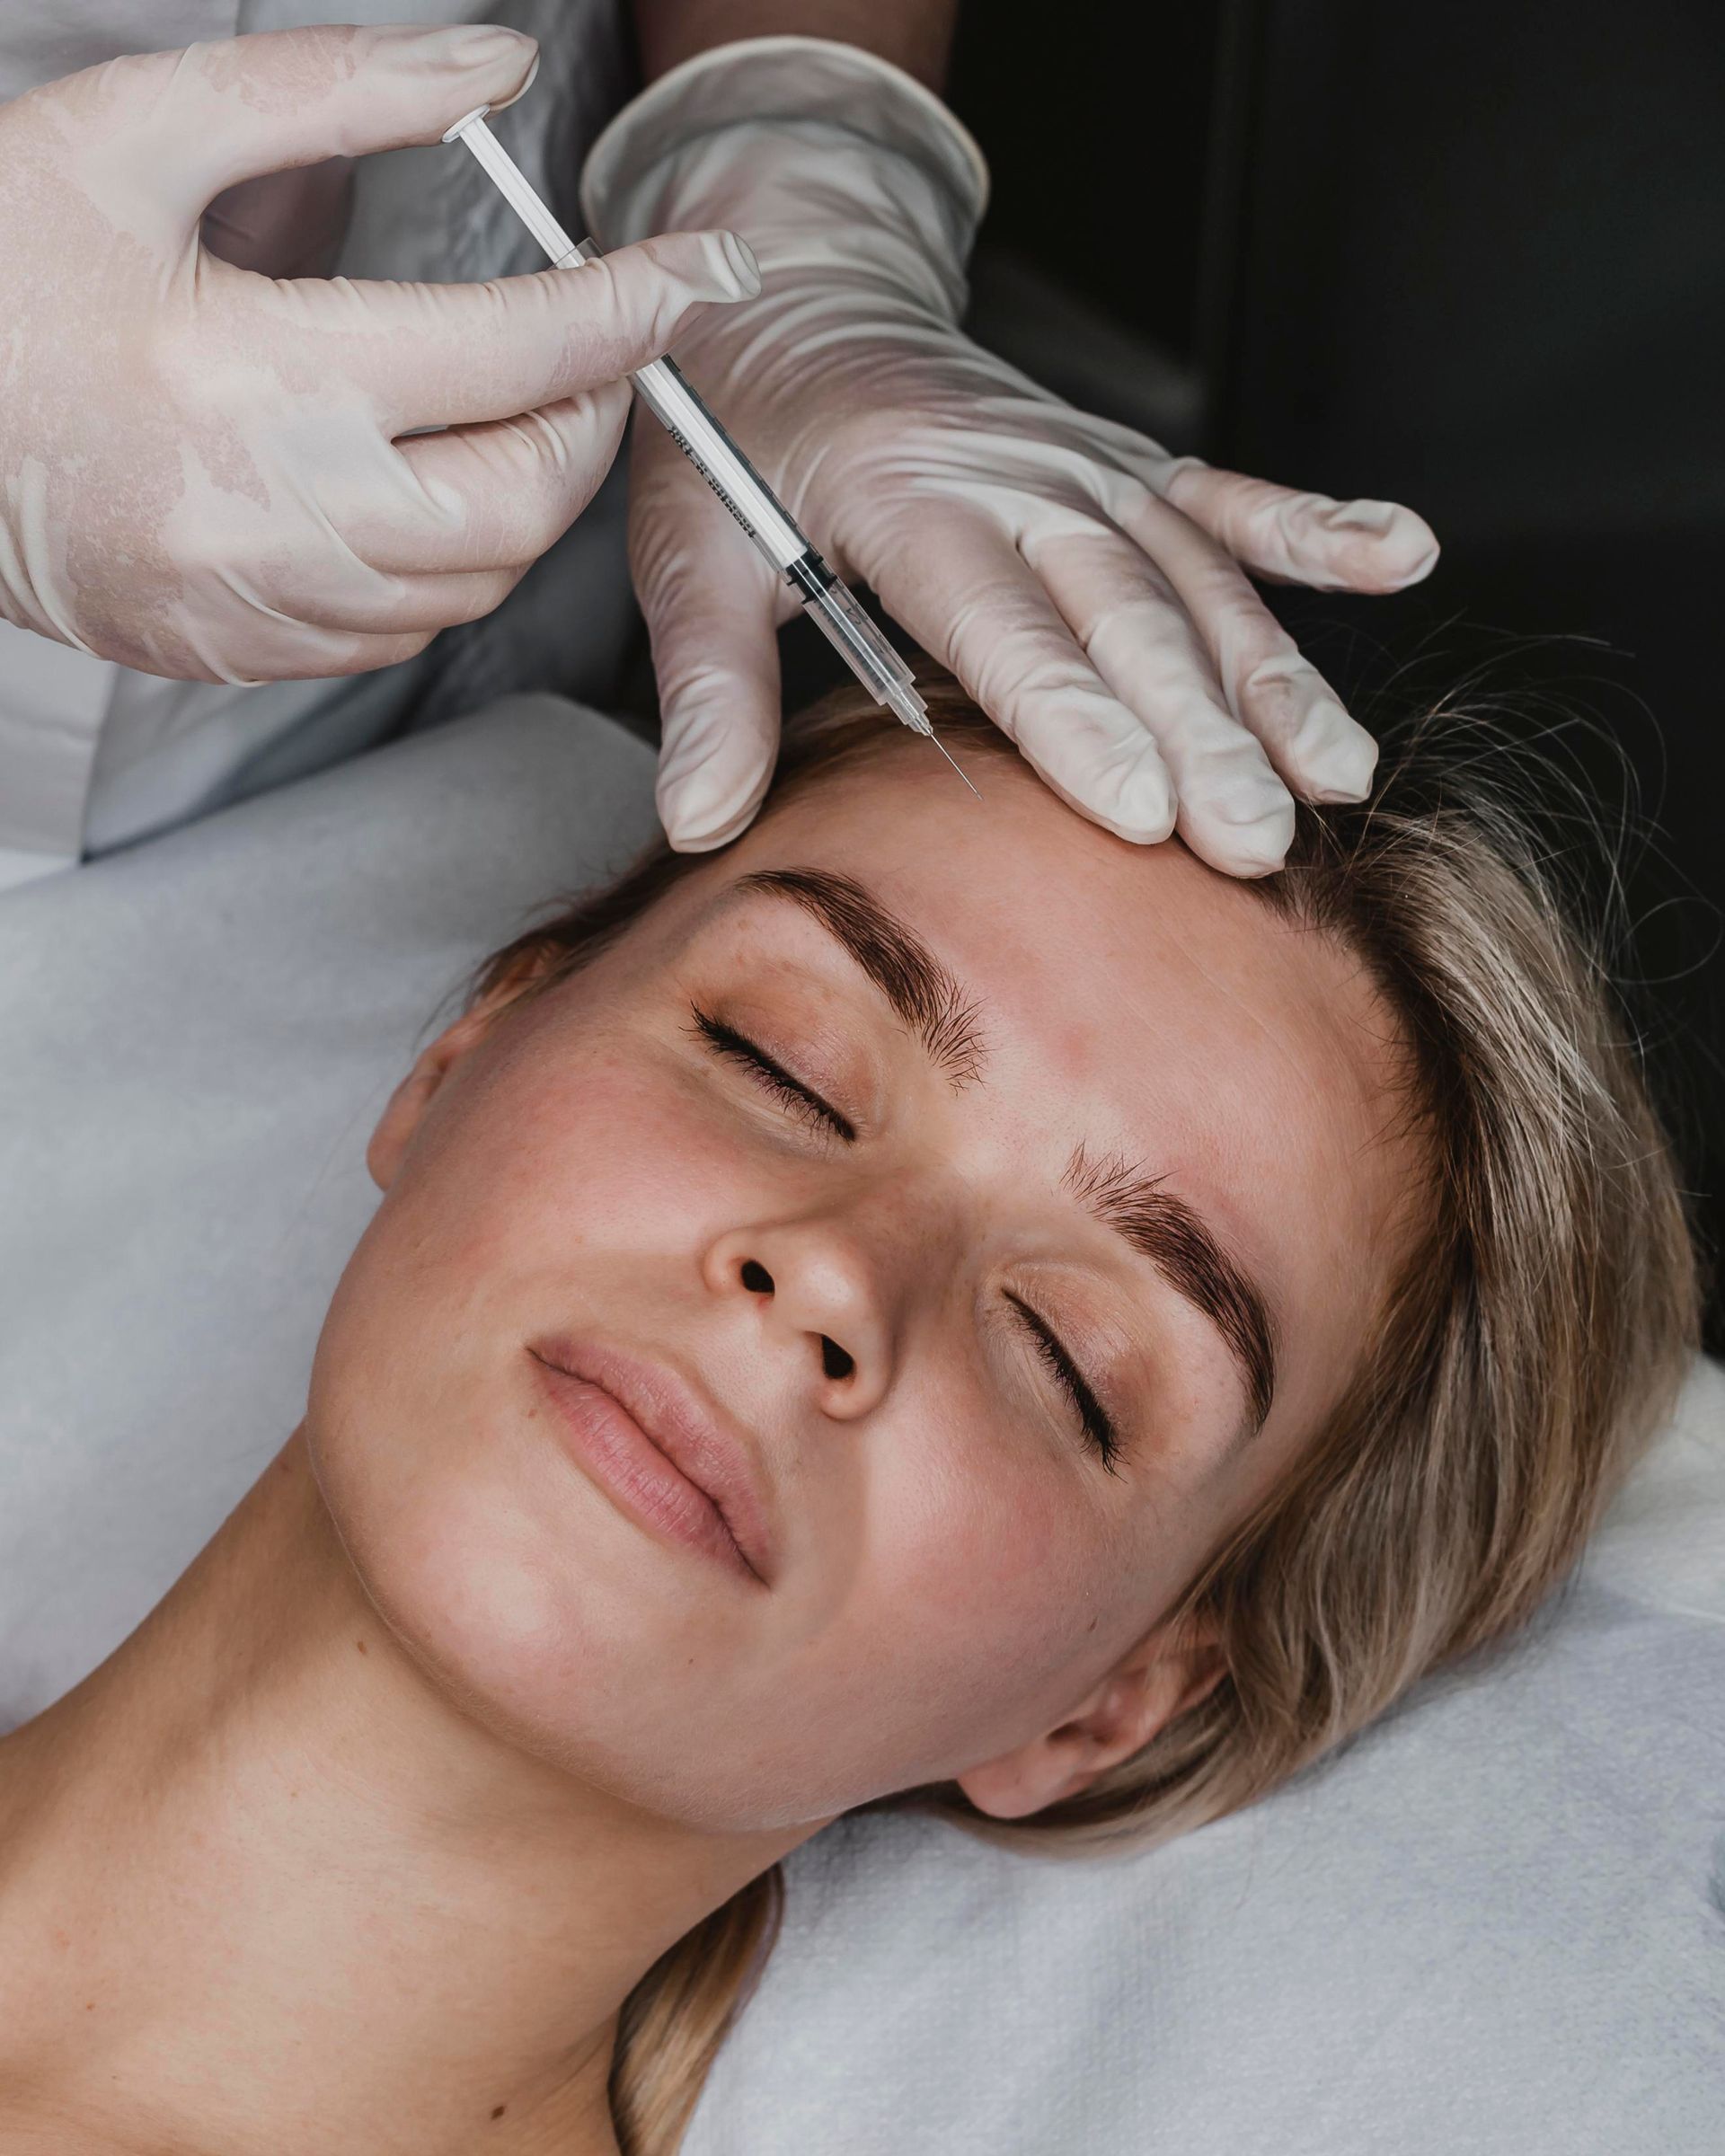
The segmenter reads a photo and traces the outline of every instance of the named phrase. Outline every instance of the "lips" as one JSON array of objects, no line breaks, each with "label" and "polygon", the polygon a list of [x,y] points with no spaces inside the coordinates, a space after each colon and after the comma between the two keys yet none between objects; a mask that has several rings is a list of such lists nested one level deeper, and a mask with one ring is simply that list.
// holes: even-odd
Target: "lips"
[{"label": "lips", "polygon": [[758,1584],[769,1584],[774,1571],[773,1541],[749,1451],[741,1437],[682,1376],[666,1367],[567,1337],[547,1337],[527,1344],[538,1379],[581,1460],[638,1518],[675,1540],[703,1550]]}]

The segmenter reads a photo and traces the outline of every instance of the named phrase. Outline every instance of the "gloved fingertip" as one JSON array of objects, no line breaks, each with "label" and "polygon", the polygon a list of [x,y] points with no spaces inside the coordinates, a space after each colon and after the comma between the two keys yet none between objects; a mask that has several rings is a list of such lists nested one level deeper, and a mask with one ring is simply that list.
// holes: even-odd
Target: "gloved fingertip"
[{"label": "gloved fingertip", "polygon": [[1178,808],[1174,790],[1164,768],[1138,766],[1119,786],[1107,819],[1110,829],[1138,844],[1159,844],[1170,836],[1175,828]]},{"label": "gloved fingertip", "polygon": [[668,840],[676,852],[705,852],[723,844],[748,823],[753,812],[752,805],[742,805],[734,800],[718,800],[698,784],[659,785],[656,804]]},{"label": "gloved fingertip", "polygon": [[1210,864],[1234,876],[1251,877],[1269,873],[1282,865],[1294,835],[1296,812],[1293,798],[1273,773],[1249,773],[1203,796],[1200,812],[1194,814],[1189,806],[1181,814],[1181,831],[1190,847]]},{"label": "gloved fingertip", "polygon": [[1227,863],[1225,872],[1241,880],[1255,880],[1280,870],[1286,864],[1286,848],[1270,857],[1243,857]]},{"label": "gloved fingertip", "polygon": [[1411,561],[1396,574],[1393,588],[1401,589],[1419,583],[1430,574],[1440,555],[1441,548],[1436,538],[1423,524],[1423,520],[1414,519],[1424,532],[1424,543],[1414,545]]},{"label": "gloved fingertip", "polygon": [[1286,826],[1287,837],[1291,839],[1295,804],[1285,784],[1266,766],[1229,778],[1208,790],[1202,798],[1206,815],[1241,830],[1261,826]]},{"label": "gloved fingertip", "polygon": [[1327,686],[1320,683],[1317,693],[1305,706],[1284,756],[1284,774],[1306,800],[1318,802],[1358,801],[1369,792],[1378,756],[1378,745],[1371,734],[1352,719]]},{"label": "gloved fingertip", "polygon": [[1429,526],[1413,511],[1394,502],[1360,499],[1331,504],[1315,515],[1324,530],[1348,536],[1358,535],[1366,544],[1349,581],[1381,590],[1400,589],[1423,579],[1436,564],[1440,549]]},{"label": "gloved fingertip", "polygon": [[535,42],[532,60],[525,78],[518,88],[507,96],[491,102],[493,111],[504,110],[520,101],[533,85],[540,68],[541,54]]},{"label": "gloved fingertip", "polygon": [[665,821],[666,839],[673,852],[681,853],[698,854],[720,849],[739,835],[752,818],[752,815],[747,815],[728,825],[710,830],[692,828],[676,821]]},{"label": "gloved fingertip", "polygon": [[771,771],[735,764],[728,771],[721,755],[691,756],[692,738],[700,738],[698,730],[667,726],[668,747],[657,789],[657,808],[668,841],[675,851],[691,853],[708,852],[729,843],[750,824],[765,795]]},{"label": "gloved fingertip", "polygon": [[1255,825],[1230,828],[1225,833],[1208,834],[1210,842],[1200,849],[1205,859],[1232,876],[1251,879],[1274,872],[1284,865],[1295,826],[1291,801],[1285,817],[1267,817]]},{"label": "gloved fingertip", "polygon": [[1329,503],[1314,512],[1317,520],[1329,529],[1366,534],[1376,537],[1387,536],[1401,511],[1393,503],[1364,499]]},{"label": "gloved fingertip", "polygon": [[1358,802],[1369,795],[1378,756],[1377,745],[1363,729],[1357,729],[1352,737],[1334,742],[1307,773],[1309,798],[1316,803]]},{"label": "gloved fingertip", "polygon": [[435,50],[449,66],[464,70],[486,70],[517,61],[526,71],[518,87],[509,92],[507,97],[492,101],[494,110],[521,95],[537,71],[539,54],[537,40],[524,33],[499,24],[480,24],[422,33],[428,44],[436,40]]}]

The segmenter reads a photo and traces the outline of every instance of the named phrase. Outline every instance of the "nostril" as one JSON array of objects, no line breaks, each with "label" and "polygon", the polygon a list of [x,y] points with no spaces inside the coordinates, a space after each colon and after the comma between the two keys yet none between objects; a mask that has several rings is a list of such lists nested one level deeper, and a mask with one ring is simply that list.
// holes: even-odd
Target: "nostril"
[{"label": "nostril", "polygon": [[774,1291],[774,1284],[772,1276],[756,1261],[751,1259],[743,1261],[740,1270],[741,1286],[751,1292],[771,1294]]},{"label": "nostril", "polygon": [[846,1379],[853,1374],[855,1366],[854,1358],[836,1342],[823,1334],[821,1338],[822,1364],[825,1375],[830,1379]]}]

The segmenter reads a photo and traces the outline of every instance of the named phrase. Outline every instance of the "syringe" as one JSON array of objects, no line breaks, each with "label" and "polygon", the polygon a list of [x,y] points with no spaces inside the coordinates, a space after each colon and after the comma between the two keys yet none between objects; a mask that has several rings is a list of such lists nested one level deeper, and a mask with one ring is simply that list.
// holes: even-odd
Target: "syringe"
[{"label": "syringe", "polygon": [[[871,694],[910,729],[932,741],[974,793],[978,791],[936,738],[909,668],[792,518],[671,360],[663,357],[631,375],[632,385],[778,574],[791,585],[800,602]],[[594,260],[602,252],[590,241],[574,242],[485,124],[489,105],[482,105],[449,128],[442,140],[464,144],[558,269]]]}]

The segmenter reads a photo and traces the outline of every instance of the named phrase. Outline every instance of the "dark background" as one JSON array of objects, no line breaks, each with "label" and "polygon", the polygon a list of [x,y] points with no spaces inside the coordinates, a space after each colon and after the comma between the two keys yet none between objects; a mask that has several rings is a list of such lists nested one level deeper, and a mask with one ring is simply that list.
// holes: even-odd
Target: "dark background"
[{"label": "dark background", "polygon": [[[1631,924],[1632,1003],[1709,1243],[1725,1244],[1725,835],[1721,712],[1725,641],[1725,12],[1715,0],[1455,0],[1418,7],[1376,0],[1093,0],[1060,13],[1013,0],[969,0],[949,94],[989,155],[995,190],[975,268],[975,333],[1063,393],[1221,464],[1328,493],[1401,499],[1428,517],[1446,550],[1429,584],[1389,600],[1274,592],[1271,603],[1364,720],[1476,678],[1498,711],[1586,770],[1608,826],[1633,819],[1620,856]],[[1725,1348],[1725,1313],[1714,1289],[1712,1346]]]}]

